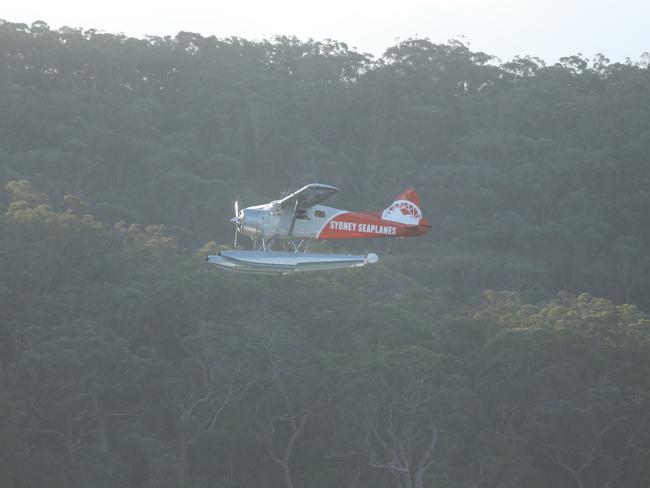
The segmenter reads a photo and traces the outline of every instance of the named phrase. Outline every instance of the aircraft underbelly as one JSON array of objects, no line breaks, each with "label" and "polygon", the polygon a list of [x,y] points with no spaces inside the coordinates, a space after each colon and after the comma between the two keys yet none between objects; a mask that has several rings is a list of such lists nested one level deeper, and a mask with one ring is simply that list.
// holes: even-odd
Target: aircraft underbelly
[{"label": "aircraft underbelly", "polygon": [[[320,231],[329,219],[325,218],[312,218],[296,219],[293,230],[290,234],[291,226],[291,219],[282,217],[272,222],[269,222],[265,227],[264,235],[268,237],[274,237],[282,239],[286,239],[290,238],[297,239],[312,239],[317,237]],[[343,212],[328,208],[332,217]],[[323,209],[328,207],[319,207]]]},{"label": "aircraft underbelly", "polygon": [[313,238],[316,236],[319,229],[319,225],[312,220],[297,220],[294,226],[292,237],[299,238]]}]

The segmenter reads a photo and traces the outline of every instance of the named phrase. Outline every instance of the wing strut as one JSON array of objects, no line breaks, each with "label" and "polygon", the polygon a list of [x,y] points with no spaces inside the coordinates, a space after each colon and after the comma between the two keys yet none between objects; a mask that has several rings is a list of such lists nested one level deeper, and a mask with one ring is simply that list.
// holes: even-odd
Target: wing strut
[{"label": "wing strut", "polygon": [[293,213],[291,222],[288,234],[290,238],[293,234],[294,229],[297,216],[297,212],[299,204],[299,201],[300,200],[296,199],[293,210]]}]

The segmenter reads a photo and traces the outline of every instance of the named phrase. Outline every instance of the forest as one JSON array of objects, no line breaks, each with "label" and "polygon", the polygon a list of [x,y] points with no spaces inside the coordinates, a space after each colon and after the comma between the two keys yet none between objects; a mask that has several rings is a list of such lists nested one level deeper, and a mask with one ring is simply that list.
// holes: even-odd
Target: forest
[{"label": "forest", "polygon": [[[133,38],[99,31],[0,21],[0,486],[68,488],[331,488],[641,488],[650,483],[650,55],[621,63],[569,54],[552,65],[529,55],[503,61],[455,39],[441,45],[423,37],[399,41],[378,59],[336,40],[318,41],[286,37],[257,41],[181,32],[174,37]],[[312,181],[341,188],[328,204],[358,211],[381,210],[403,189],[415,187],[432,230],[423,238],[331,242],[323,250],[379,253],[380,263],[360,269],[277,277],[252,277],[220,272],[205,262],[205,255],[233,245],[233,200],[247,206],[266,202]]]}]

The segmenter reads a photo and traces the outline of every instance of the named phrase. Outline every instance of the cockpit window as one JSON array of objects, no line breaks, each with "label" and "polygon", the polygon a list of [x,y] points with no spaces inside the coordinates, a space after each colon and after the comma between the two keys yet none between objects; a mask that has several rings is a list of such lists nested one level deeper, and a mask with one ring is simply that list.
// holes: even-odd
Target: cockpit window
[{"label": "cockpit window", "polygon": [[324,218],[325,216],[325,212],[320,210],[315,210],[315,217],[320,218]]}]

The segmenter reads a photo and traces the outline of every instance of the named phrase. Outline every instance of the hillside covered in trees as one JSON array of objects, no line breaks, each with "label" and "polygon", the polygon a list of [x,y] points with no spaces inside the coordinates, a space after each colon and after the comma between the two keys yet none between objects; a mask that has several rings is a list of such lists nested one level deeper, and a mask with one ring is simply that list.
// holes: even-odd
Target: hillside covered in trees
[{"label": "hillside covered in trees", "polygon": [[[377,60],[336,41],[219,39],[181,31],[176,37],[136,39],[96,31],[0,22],[0,485],[15,487],[278,487],[466,488],[513,487],[637,488],[650,485],[650,71],[647,57],[622,64],[570,55],[551,67],[530,56],[503,62],[454,40],[444,45],[418,38],[399,42]],[[341,188],[332,205],[357,210],[380,210],[405,188],[416,187],[433,230],[421,239],[332,243],[333,249],[378,252],[381,263],[360,270],[285,277],[252,278],[220,273],[206,264],[202,256],[232,242],[232,201],[253,205],[315,180]]]}]

